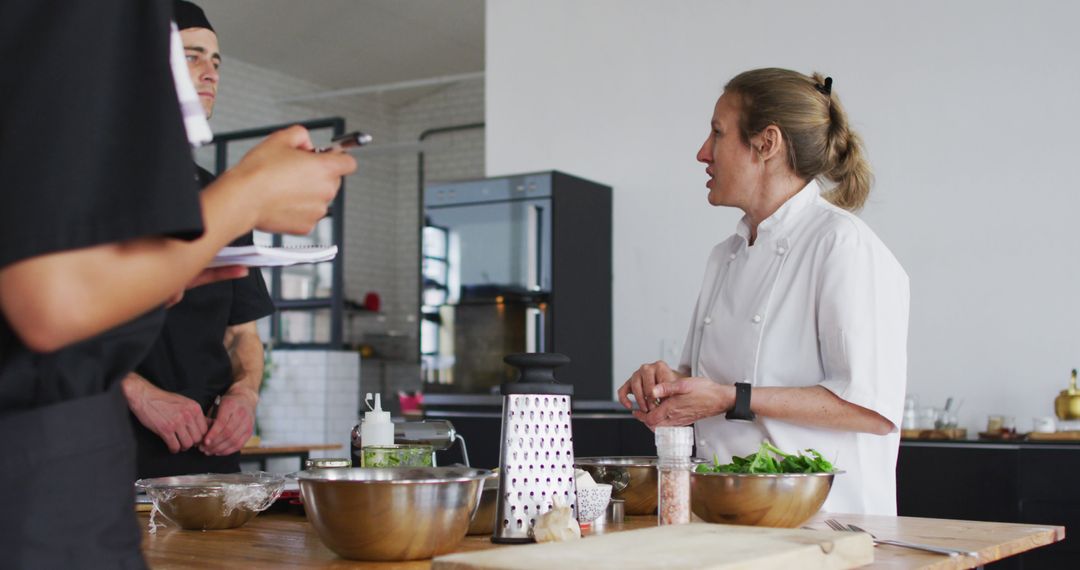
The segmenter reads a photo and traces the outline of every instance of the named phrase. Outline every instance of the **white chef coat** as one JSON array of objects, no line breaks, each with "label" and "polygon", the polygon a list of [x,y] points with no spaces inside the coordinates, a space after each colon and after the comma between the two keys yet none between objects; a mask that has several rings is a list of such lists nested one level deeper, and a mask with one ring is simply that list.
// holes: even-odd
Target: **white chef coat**
[{"label": "white chef coat", "polygon": [[[694,375],[723,383],[746,382],[755,387],[799,387],[820,385],[845,400],[875,411],[900,427],[906,383],[906,345],[909,303],[908,277],[893,255],[862,220],[822,199],[819,183],[812,181],[758,226],[756,242],[749,247],[749,227],[745,218],[738,225],[735,234],[712,249],[680,364]],[[899,443],[899,429],[885,436],[800,426],[778,419],[759,416],[754,422],[727,421],[722,415],[696,421],[697,457],[729,463],[733,455],[743,456],[756,451],[764,438],[787,452],[814,447],[845,473],[836,476],[825,511],[890,515],[896,514],[895,467]]]}]

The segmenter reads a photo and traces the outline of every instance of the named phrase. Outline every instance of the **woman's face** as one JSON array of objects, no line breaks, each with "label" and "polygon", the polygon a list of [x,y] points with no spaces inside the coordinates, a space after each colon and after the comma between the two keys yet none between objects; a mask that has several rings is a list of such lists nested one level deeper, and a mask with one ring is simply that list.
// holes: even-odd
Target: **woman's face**
[{"label": "woman's face", "polygon": [[717,100],[711,122],[710,133],[697,154],[697,160],[706,165],[706,172],[710,178],[705,184],[709,189],[708,200],[711,205],[731,206],[744,208],[750,204],[750,198],[756,185],[757,180],[754,156],[751,147],[743,142],[738,128],[739,120],[739,112],[736,98],[726,93]]}]

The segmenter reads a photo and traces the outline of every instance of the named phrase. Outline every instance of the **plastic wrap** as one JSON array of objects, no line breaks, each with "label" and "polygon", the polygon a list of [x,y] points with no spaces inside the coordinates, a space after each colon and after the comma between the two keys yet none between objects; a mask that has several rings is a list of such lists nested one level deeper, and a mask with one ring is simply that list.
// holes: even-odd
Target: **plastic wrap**
[{"label": "plastic wrap", "polygon": [[190,475],[138,480],[135,487],[146,492],[153,504],[149,524],[149,532],[153,534],[163,524],[157,521],[157,514],[185,529],[196,530],[213,530],[239,527],[272,504],[280,495],[284,487],[285,479],[280,476],[262,472],[247,473]]}]

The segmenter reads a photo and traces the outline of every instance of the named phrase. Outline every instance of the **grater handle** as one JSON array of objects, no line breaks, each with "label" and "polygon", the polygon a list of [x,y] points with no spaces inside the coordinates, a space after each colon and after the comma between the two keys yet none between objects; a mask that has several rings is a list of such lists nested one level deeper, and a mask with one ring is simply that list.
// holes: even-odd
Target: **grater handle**
[{"label": "grater handle", "polygon": [[516,383],[556,383],[554,376],[554,369],[570,363],[570,358],[558,353],[517,353],[504,356],[504,362],[519,369]]}]

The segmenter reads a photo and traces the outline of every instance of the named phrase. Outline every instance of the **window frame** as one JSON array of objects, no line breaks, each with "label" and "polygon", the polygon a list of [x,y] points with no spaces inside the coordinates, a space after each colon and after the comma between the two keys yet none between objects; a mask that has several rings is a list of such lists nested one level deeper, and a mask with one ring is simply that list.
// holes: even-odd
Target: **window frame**
[{"label": "window frame", "polygon": [[[276,348],[307,349],[343,348],[344,268],[345,179],[342,178],[340,189],[328,209],[327,217],[331,217],[331,233],[333,244],[338,246],[338,253],[331,262],[331,289],[329,298],[287,299],[282,298],[282,267],[268,268],[271,276],[270,293],[276,309],[270,317],[270,339]],[[278,130],[298,124],[310,130],[331,129],[331,136],[337,137],[345,132],[345,120],[339,116],[285,124],[275,125],[215,134],[214,138],[208,145],[214,145],[215,167],[216,175],[221,175],[228,167],[228,143],[264,137]],[[329,342],[308,342],[298,343],[282,341],[281,311],[306,311],[313,312],[330,309],[330,327]],[[282,234],[271,234],[272,246],[279,247],[283,244]]]}]

